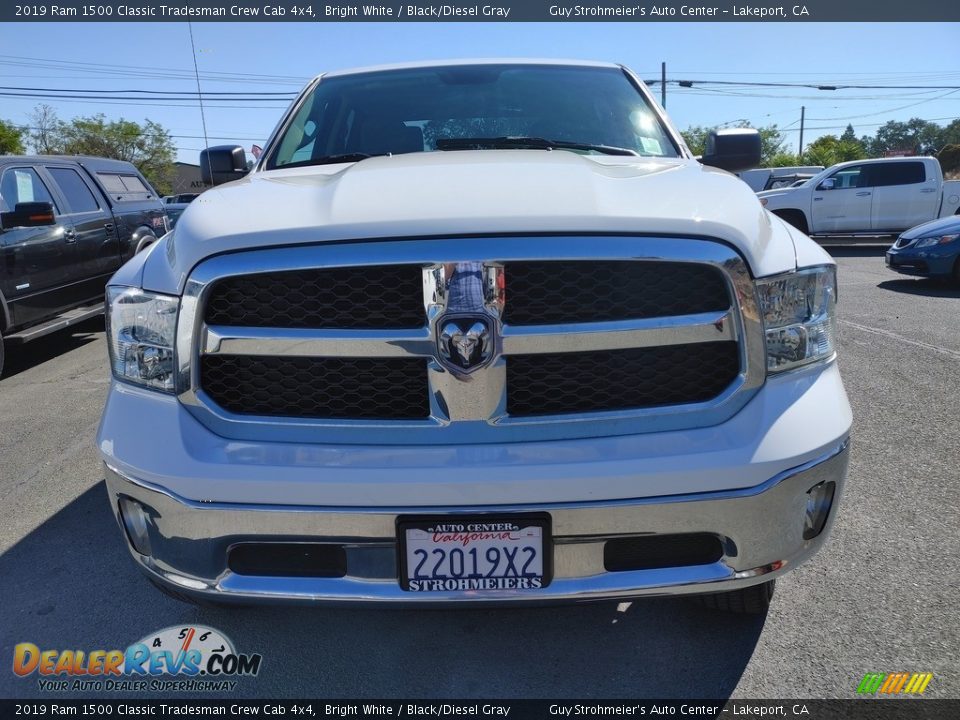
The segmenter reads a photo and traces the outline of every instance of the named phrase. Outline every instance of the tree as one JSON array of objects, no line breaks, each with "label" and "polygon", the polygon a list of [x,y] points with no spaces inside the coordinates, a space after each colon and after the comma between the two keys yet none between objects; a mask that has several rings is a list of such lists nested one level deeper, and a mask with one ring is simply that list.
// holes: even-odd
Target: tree
[{"label": "tree", "polygon": [[699,156],[705,152],[706,142],[708,134],[714,128],[710,128],[702,126],[691,126],[681,132],[685,142],[693,154]]},{"label": "tree", "polygon": [[175,148],[168,132],[160,125],[148,119],[142,124],[122,119],[109,122],[103,114],[75,118],[69,122],[60,121],[51,107],[42,105],[37,108],[32,116],[33,128],[31,138],[36,152],[47,154],[73,154],[98,156],[128,161],[134,164],[160,194],[171,192],[174,170]]},{"label": "tree", "polygon": [[787,152],[780,152],[770,158],[767,164],[767,166],[771,168],[788,167],[794,167],[803,165],[802,158],[795,154]]},{"label": "tree", "polygon": [[889,121],[878,129],[873,139],[870,140],[867,148],[871,157],[882,157],[888,152],[907,151],[920,155],[934,155],[945,143],[942,137],[944,129],[935,123],[917,118],[913,118],[906,122],[894,121]]},{"label": "tree", "polygon": [[955,119],[941,131],[939,139],[941,149],[951,145],[960,145],[960,119]]},{"label": "tree", "polygon": [[834,135],[825,135],[818,138],[805,149],[803,157],[806,164],[815,165],[830,166],[840,162],[863,159],[867,157],[867,153],[861,142],[853,136],[852,128],[848,126],[849,134],[846,132],[839,138]]},{"label": "tree", "polygon": [[937,157],[940,163],[944,176],[953,179],[960,178],[960,144],[948,144],[938,153]]},{"label": "tree", "polygon": [[29,134],[30,143],[35,153],[40,154],[55,154],[57,150],[55,144],[58,130],[62,123],[51,106],[42,104],[35,107],[30,116],[31,127]]},{"label": "tree", "polygon": [[5,154],[21,154],[25,152],[23,140],[24,131],[20,128],[6,121],[0,120],[0,155]]}]

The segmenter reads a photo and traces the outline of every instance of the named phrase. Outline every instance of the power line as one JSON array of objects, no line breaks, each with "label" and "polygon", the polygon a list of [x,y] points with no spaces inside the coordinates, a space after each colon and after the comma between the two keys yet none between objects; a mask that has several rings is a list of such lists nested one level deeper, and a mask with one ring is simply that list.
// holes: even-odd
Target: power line
[{"label": "power line", "polygon": [[668,84],[692,83],[694,85],[718,85],[748,87],[768,87],[803,88],[832,91],[850,89],[884,89],[945,90],[960,90],[960,85],[910,85],[848,84],[802,83],[769,82],[749,81],[703,80],[683,80],[667,79]]},{"label": "power line", "polygon": [[[127,65],[121,69],[112,64],[82,62],[70,60],[66,61],[19,56],[0,55],[0,64],[48,69],[56,69],[74,72],[88,72],[94,74],[104,74],[141,77],[169,77],[177,76],[183,79],[193,79],[193,72],[188,68],[162,68],[155,66],[139,66]],[[202,78],[227,82],[242,81],[253,81],[266,84],[282,83],[303,85],[312,78],[301,76],[267,75],[261,74],[232,72],[206,71],[200,74]]]},{"label": "power line", "polygon": [[922,104],[938,100],[953,94],[958,91],[954,90],[933,98],[926,99],[915,103],[887,109],[871,113],[867,113],[860,115],[842,117],[822,118],[811,118],[811,120],[816,121],[849,120],[865,117],[871,117],[910,108]]},{"label": "power line", "polygon": [[129,93],[157,95],[164,95],[219,96],[232,96],[236,95],[251,96],[281,96],[285,98],[293,99],[297,93],[293,92],[264,92],[258,91],[241,93],[221,91],[206,91],[202,93],[190,91],[168,91],[135,89],[115,90],[93,89],[59,88],[27,87],[15,86],[0,86],[0,90],[63,93],[87,93],[106,94]]},{"label": "power line", "polygon": [[[846,126],[842,125],[834,125],[830,126],[817,126],[813,127],[807,126],[805,130],[834,130]],[[867,128],[880,127],[887,124],[887,122],[882,123],[870,123],[864,124],[858,123],[857,126],[863,128]],[[939,118],[931,118],[925,121],[928,122],[935,122],[949,120],[956,120],[956,117],[941,117]],[[799,128],[778,128],[779,131],[791,132],[795,132],[799,130]]]},{"label": "power line", "polygon": [[[213,102],[277,102],[278,98],[252,97],[246,96],[214,97],[194,94],[186,97],[179,96],[161,97],[156,99],[170,101],[186,101],[195,100]],[[66,99],[98,100],[103,99],[103,95],[93,94],[78,94],[68,95],[48,93],[19,93],[7,91],[0,91],[0,97],[17,97],[61,100]],[[109,99],[141,102],[148,98],[132,96],[109,96]]]},{"label": "power line", "polygon": [[[191,135],[157,132],[138,132],[129,134],[138,137],[164,137],[180,139],[207,139],[200,135]],[[208,139],[227,140],[244,140],[261,141],[265,138],[259,135],[243,135],[238,133],[229,135],[219,136],[209,135]],[[20,125],[19,128],[26,131],[40,130],[41,128],[36,126]]]}]

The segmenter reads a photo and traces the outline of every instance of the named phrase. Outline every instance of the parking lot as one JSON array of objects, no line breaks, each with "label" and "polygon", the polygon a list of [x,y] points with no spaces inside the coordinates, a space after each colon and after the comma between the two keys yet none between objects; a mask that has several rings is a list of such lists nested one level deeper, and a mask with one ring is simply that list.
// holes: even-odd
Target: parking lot
[{"label": "parking lot", "polygon": [[29,641],[43,648],[121,649],[152,631],[176,624],[201,623],[223,630],[241,651],[263,653],[261,675],[241,680],[233,697],[635,697],[850,698],[865,672],[933,672],[927,697],[960,697],[958,603],[960,592],[960,446],[960,288],[897,276],[884,268],[882,247],[832,247],[840,277],[841,367],[855,415],[850,475],[833,536],[821,554],[780,581],[771,612],[763,619],[718,614],[685,601],[663,599],[539,609],[422,611],[303,608],[199,609],[172,601],[151,587],[130,561],[108,507],[94,436],[109,381],[102,321],[95,321],[9,353],[7,373],[0,382],[0,503],[0,602],[6,621],[0,629],[0,697],[42,697],[34,677],[22,680],[9,671],[14,644]]}]

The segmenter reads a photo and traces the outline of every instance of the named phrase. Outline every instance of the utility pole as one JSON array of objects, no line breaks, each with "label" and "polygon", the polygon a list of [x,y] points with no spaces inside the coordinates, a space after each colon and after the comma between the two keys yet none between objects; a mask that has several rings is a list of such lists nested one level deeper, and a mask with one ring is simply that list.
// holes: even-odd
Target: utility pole
[{"label": "utility pole", "polygon": [[799,149],[798,158],[802,158],[803,148],[804,123],[805,117],[805,106],[802,106],[801,109],[800,130],[799,141]]},{"label": "utility pole", "polygon": [[661,66],[661,105],[664,109],[666,106],[666,63],[662,61]]}]

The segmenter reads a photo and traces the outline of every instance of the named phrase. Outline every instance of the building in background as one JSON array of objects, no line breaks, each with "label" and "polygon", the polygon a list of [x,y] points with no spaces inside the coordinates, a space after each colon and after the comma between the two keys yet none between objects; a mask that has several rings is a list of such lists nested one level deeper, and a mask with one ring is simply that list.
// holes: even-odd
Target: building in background
[{"label": "building in background", "polygon": [[171,194],[192,193],[200,193],[211,186],[203,182],[199,165],[181,162],[174,163],[176,169],[173,181],[173,188]]}]

